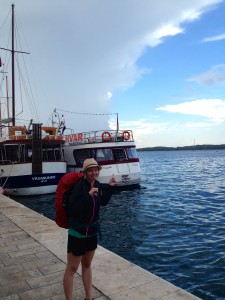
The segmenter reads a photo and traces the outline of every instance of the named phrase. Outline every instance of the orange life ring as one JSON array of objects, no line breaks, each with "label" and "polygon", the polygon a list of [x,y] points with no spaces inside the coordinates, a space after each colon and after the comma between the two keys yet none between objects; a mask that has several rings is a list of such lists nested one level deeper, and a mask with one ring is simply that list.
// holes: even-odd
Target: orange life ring
[{"label": "orange life ring", "polygon": [[128,141],[130,138],[130,132],[128,131],[123,131],[122,136],[123,140]]},{"label": "orange life ring", "polygon": [[104,131],[102,134],[102,140],[105,142],[110,140],[111,139],[111,135],[108,131]]}]

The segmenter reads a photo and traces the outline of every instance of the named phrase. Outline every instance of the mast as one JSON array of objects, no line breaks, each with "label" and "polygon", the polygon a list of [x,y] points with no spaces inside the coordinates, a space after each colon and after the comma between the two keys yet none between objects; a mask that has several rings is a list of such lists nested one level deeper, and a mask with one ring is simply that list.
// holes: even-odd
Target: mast
[{"label": "mast", "polygon": [[10,49],[5,48],[1,47],[0,48],[6,51],[10,51],[11,53],[12,71],[12,108],[12,125],[15,126],[15,114],[16,116],[15,107],[15,53],[27,54],[31,54],[30,53],[22,51],[16,51],[14,48],[14,36],[15,32],[14,17],[14,9],[15,5],[13,3],[12,5],[12,33],[11,31],[12,39],[12,48]]},{"label": "mast", "polygon": [[12,47],[11,51],[12,57],[12,125],[15,126],[15,79],[14,62],[15,51],[14,48],[14,4],[12,4]]}]

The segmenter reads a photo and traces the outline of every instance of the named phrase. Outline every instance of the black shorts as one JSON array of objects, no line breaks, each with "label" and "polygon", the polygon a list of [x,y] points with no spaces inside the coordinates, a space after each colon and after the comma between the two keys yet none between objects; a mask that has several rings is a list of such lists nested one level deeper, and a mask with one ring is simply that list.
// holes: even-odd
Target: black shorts
[{"label": "black shorts", "polygon": [[71,235],[68,235],[67,253],[73,252],[72,253],[76,256],[80,256],[84,255],[86,251],[92,251],[96,249],[97,247],[97,235],[85,238],[78,238]]}]

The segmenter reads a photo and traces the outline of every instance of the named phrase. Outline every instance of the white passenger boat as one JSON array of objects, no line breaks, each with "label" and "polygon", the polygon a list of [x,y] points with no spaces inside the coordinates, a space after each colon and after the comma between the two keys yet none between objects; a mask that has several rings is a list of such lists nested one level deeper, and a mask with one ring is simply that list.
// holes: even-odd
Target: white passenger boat
[{"label": "white passenger boat", "polygon": [[65,143],[63,147],[65,159],[67,162],[67,167],[70,172],[81,171],[83,162],[87,158],[94,158],[102,168],[98,180],[102,183],[107,184],[112,175],[116,178],[117,186],[139,186],[141,178],[141,173],[139,160],[137,153],[132,130],[109,130],[105,131],[98,131],[84,132],[73,134],[65,135]]}]

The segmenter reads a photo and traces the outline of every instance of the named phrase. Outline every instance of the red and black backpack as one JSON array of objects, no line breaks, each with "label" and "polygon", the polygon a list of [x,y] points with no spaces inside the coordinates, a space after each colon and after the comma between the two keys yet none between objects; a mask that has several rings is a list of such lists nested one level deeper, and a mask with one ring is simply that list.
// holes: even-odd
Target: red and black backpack
[{"label": "red and black backpack", "polygon": [[66,174],[61,178],[59,182],[56,190],[55,203],[56,216],[55,221],[57,225],[63,228],[68,228],[68,218],[65,207],[68,197],[65,197],[65,194],[83,177],[83,173],[76,172],[72,172]]}]

